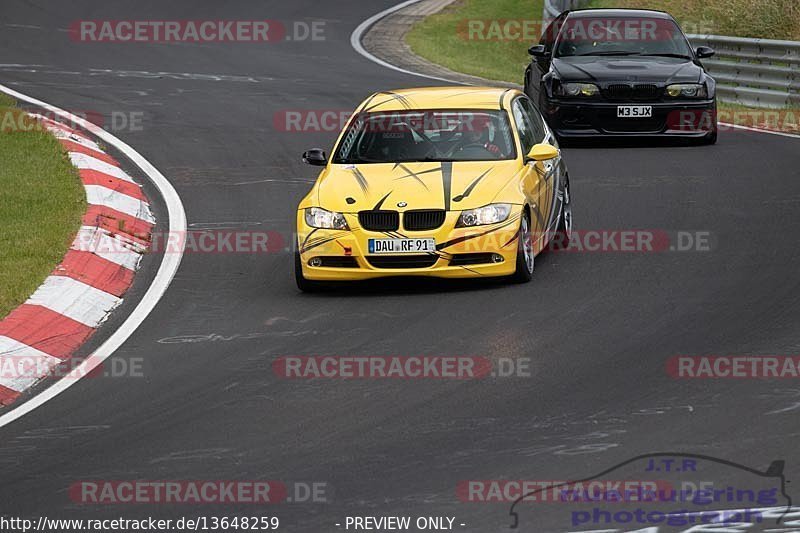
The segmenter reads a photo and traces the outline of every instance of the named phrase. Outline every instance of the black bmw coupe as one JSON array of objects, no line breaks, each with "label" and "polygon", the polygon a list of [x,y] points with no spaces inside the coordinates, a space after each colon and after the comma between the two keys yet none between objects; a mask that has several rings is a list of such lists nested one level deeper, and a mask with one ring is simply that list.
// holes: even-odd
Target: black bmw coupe
[{"label": "black bmw coupe", "polygon": [[717,141],[717,130],[715,81],[706,71],[700,60],[714,55],[712,48],[700,47],[694,50],[673,16],[663,12],[646,10],[612,9],[589,9],[564,12],[550,24],[538,44],[528,49],[533,58],[525,73],[525,92],[535,102],[560,140],[597,136],[629,137],[633,136],[687,137],[709,145]]}]

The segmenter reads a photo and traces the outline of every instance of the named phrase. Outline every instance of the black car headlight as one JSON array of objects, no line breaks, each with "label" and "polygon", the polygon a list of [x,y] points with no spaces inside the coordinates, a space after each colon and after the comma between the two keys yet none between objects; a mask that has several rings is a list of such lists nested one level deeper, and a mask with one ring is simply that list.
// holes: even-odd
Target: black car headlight
[{"label": "black car headlight", "polygon": [[667,86],[666,91],[667,96],[675,98],[683,97],[684,98],[708,98],[708,92],[705,84],[691,83],[687,84],[672,84]]},{"label": "black car headlight", "polygon": [[590,97],[598,95],[600,93],[598,86],[592,83],[562,83],[564,82],[555,84],[554,89],[555,96],[568,97]]},{"label": "black car headlight", "polygon": [[349,228],[345,219],[342,213],[328,211],[324,209],[315,207],[305,209],[305,221],[308,226],[323,229],[329,229],[348,230]]}]

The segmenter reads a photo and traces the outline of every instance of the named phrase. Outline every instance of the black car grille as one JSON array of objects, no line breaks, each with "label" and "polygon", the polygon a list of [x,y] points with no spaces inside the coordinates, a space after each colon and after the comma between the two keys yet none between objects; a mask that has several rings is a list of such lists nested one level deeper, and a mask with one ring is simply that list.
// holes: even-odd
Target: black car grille
[{"label": "black car grille", "polygon": [[607,87],[605,91],[606,97],[611,100],[629,100],[631,92],[631,86],[626,84],[612,84]]},{"label": "black car grille", "polygon": [[373,266],[377,268],[405,269],[416,268],[425,268],[433,266],[438,259],[437,255],[432,254],[428,255],[394,255],[378,256],[376,255],[366,256],[367,261]]},{"label": "black car grille", "polygon": [[445,210],[414,210],[403,213],[403,225],[405,230],[414,231],[432,230],[440,227],[444,222],[446,214]]},{"label": "black car grille", "polygon": [[358,213],[359,223],[363,229],[374,231],[396,231],[399,227],[399,213],[396,211],[362,211]]},{"label": "black car grille", "polygon": [[662,89],[654,84],[638,84],[634,85],[628,84],[610,84],[604,91],[606,98],[610,100],[621,101],[642,100],[640,101],[651,100],[655,100],[661,97]]},{"label": "black car grille", "polygon": [[661,89],[657,85],[651,84],[640,84],[634,86],[634,93],[633,97],[636,99],[645,100],[651,100],[658,99],[661,95]]}]

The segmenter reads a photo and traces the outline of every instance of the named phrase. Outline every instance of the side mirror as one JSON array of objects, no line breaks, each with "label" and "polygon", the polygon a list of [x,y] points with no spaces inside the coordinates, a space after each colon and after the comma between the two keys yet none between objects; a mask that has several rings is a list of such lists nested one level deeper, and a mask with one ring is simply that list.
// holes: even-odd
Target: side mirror
[{"label": "side mirror", "polygon": [[538,44],[540,45],[534,45],[529,48],[528,52],[531,56],[538,57],[545,57],[549,55],[544,45]]},{"label": "side mirror", "polygon": [[543,161],[553,159],[559,156],[559,151],[556,147],[549,144],[535,144],[526,156],[526,163],[532,161]]},{"label": "side mirror", "polygon": [[695,53],[698,58],[706,58],[711,57],[715,54],[715,50],[709,47],[701,46],[696,49]]},{"label": "side mirror", "polygon": [[313,148],[303,153],[302,158],[304,163],[316,166],[325,166],[327,163],[327,158],[324,150],[317,148]]}]

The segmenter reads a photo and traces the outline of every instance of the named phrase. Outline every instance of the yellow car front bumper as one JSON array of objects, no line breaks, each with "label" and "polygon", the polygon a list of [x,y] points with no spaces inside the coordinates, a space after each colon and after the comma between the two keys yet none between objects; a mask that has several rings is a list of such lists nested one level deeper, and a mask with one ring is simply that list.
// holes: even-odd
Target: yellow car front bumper
[{"label": "yellow car front bumper", "polygon": [[[454,228],[461,212],[457,211],[447,212],[444,223],[437,229],[429,231],[406,231],[402,230],[390,232],[370,231],[360,228],[357,214],[344,214],[350,230],[333,230],[313,228],[305,224],[304,209],[299,209],[297,217],[297,243],[303,275],[306,279],[319,281],[360,280],[391,276],[420,276],[450,278],[488,277],[512,275],[515,271],[521,206],[515,206],[508,219],[496,224],[466,228]],[[384,239],[388,238],[434,238],[437,249],[435,253],[421,254],[369,254],[369,239]],[[321,266],[311,266],[312,263],[322,262]]]}]

